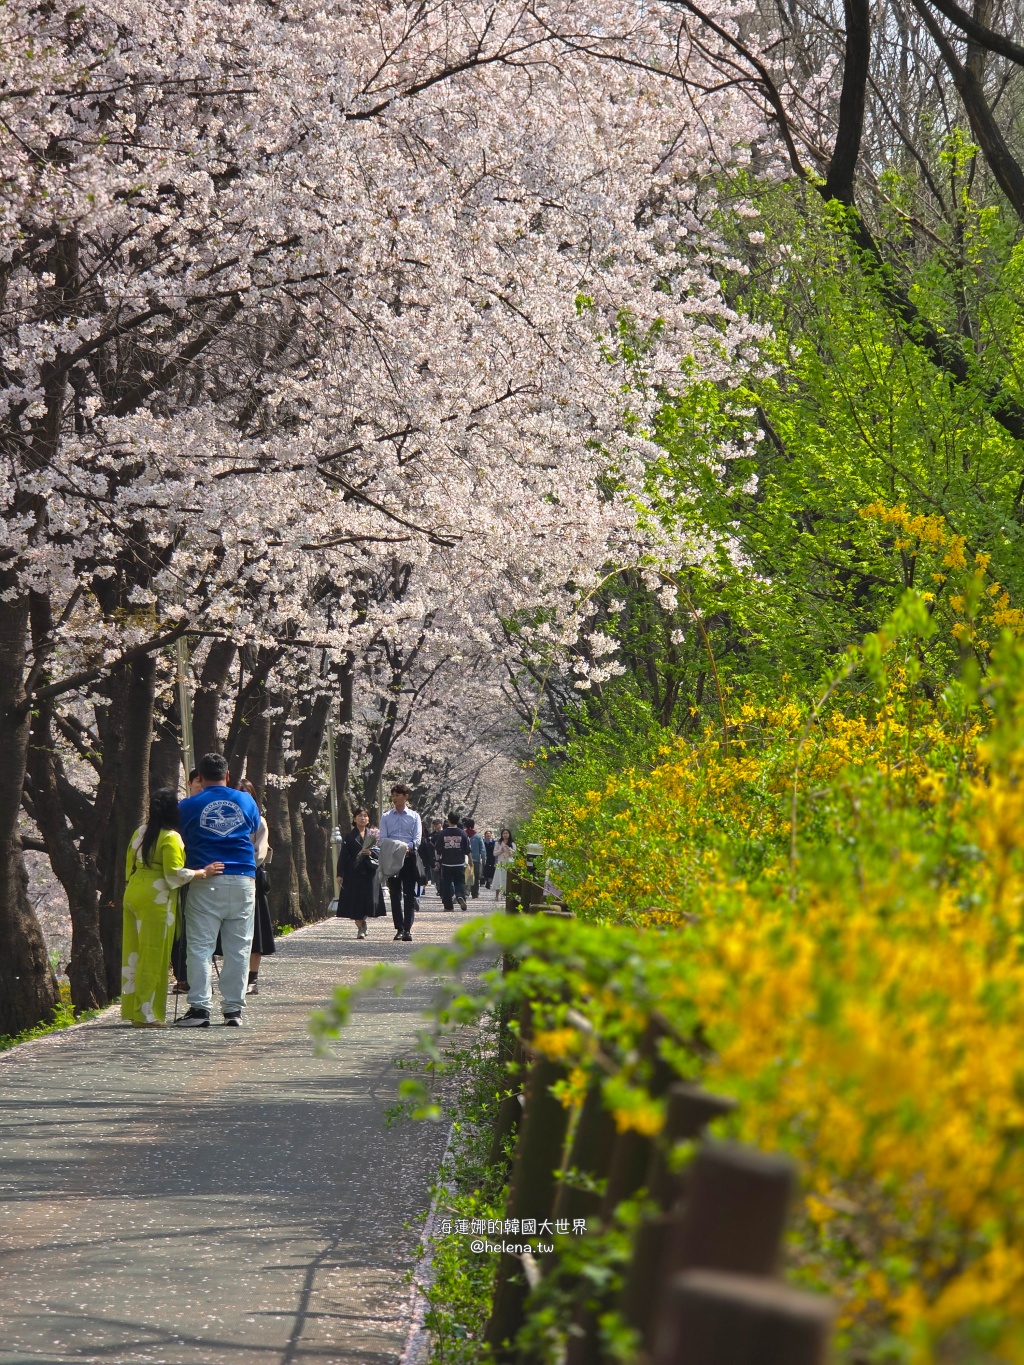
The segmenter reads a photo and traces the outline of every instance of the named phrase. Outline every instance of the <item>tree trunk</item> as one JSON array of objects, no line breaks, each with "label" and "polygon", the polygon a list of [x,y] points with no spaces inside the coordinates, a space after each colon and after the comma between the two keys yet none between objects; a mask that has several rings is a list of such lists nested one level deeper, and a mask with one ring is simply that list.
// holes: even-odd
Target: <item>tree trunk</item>
[{"label": "tree trunk", "polygon": [[194,752],[197,760],[207,752],[222,752],[219,730],[219,715],[222,696],[237,650],[235,643],[228,640],[215,640],[210,647],[200,677],[199,685],[194,698],[192,722]]},{"label": "tree trunk", "polygon": [[286,787],[282,785],[286,773],[285,746],[288,707],[280,696],[275,695],[268,699],[281,710],[272,719],[267,757],[266,814],[273,857],[270,875],[270,908],[274,924],[298,926],[303,923],[301,902],[294,858],[289,805]]},{"label": "tree trunk", "polygon": [[348,654],[338,678],[339,692],[338,732],[335,739],[336,749],[335,759],[339,804],[339,818],[344,828],[350,824],[356,803],[353,796],[351,770],[353,750],[352,726],[354,714],[355,678],[354,655]]},{"label": "tree trunk", "polygon": [[332,870],[329,819],[327,823],[313,811],[306,811],[302,817],[305,840],[306,865],[313,896],[313,919],[324,918],[329,902],[336,893],[331,881]]},{"label": "tree trunk", "polygon": [[151,653],[138,658],[111,678],[111,704],[103,718],[104,764],[96,799],[97,817],[105,822],[97,831],[96,845],[101,887],[100,921],[109,990],[111,997],[121,995],[122,906],[125,883],[125,859],[128,842],[145,817],[148,800],[148,777],[156,677],[156,659]]},{"label": "tree trunk", "polygon": [[271,717],[265,713],[270,705],[265,685],[261,683],[259,687],[254,693],[254,705],[259,706],[252,720],[249,735],[245,774],[257,793],[257,799],[262,809],[266,808],[268,759],[271,731]]},{"label": "tree trunk", "polygon": [[[253,777],[250,764],[246,775],[261,792],[265,765],[267,737],[269,733],[269,721],[261,714],[267,708],[266,681],[273,666],[281,656],[282,650],[255,649],[247,645],[242,651],[239,674],[239,684],[233,715],[228,730],[225,752],[229,760],[229,780],[235,785],[245,769],[254,727],[260,726],[263,739],[257,739],[257,746],[262,745],[257,758],[261,780],[258,784]],[[249,669],[250,677],[243,683],[242,674]]]},{"label": "tree trunk", "polygon": [[53,703],[45,700],[38,705],[32,724],[28,763],[32,779],[35,818],[46,845],[50,864],[67,897],[72,925],[72,944],[68,972],[72,1003],[77,1010],[103,1007],[109,1002],[110,994],[100,929],[98,876],[95,862],[79,851],[66,818],[59,793],[52,731]]},{"label": "tree trunk", "polygon": [[28,895],[28,877],[20,847],[7,841],[0,841],[0,987],[0,1035],[15,1034],[49,1020],[60,998],[56,978],[48,958],[45,940]]},{"label": "tree trunk", "polygon": [[288,803],[288,813],[291,836],[292,857],[303,922],[310,923],[317,919],[319,908],[316,904],[307,866],[306,858],[305,831],[300,803],[293,786],[287,789]]},{"label": "tree trunk", "polygon": [[14,1034],[48,1019],[59,1000],[57,982],[49,962],[43,934],[27,895],[27,875],[22,855],[18,830],[26,771],[30,721],[24,690],[25,645],[28,626],[28,599],[19,589],[16,572],[9,570],[0,575],[0,589],[16,594],[9,602],[0,597],[0,1034]]},{"label": "tree trunk", "polygon": [[155,716],[153,739],[150,752],[149,783],[150,793],[164,787],[180,793],[182,787],[183,759],[180,731],[180,717],[176,699],[172,696]]},{"label": "tree trunk", "polygon": [[299,734],[299,755],[292,786],[288,790],[292,826],[293,846],[297,852],[296,863],[304,915],[310,921],[321,918],[331,895],[325,895],[325,851],[329,838],[329,828],[324,828],[324,809],[323,794],[314,785],[314,773],[322,749],[332,698],[326,694],[315,698]]}]

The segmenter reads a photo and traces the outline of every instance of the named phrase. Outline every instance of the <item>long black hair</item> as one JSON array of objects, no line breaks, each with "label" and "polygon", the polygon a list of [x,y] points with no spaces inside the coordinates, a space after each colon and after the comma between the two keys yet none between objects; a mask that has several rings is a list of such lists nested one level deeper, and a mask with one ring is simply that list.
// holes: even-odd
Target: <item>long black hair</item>
[{"label": "long black hair", "polygon": [[141,863],[148,865],[150,855],[162,829],[179,829],[178,806],[177,794],[171,788],[160,788],[151,794],[148,819],[141,846]]}]

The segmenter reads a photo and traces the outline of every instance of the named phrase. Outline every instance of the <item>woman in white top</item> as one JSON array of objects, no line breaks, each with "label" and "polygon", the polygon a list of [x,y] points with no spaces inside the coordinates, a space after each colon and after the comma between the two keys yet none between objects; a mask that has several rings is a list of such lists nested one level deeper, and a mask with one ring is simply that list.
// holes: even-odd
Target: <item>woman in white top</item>
[{"label": "woman in white top", "polygon": [[507,883],[507,870],[515,852],[515,844],[510,830],[506,828],[501,831],[499,840],[495,844],[494,853],[495,867],[494,886],[496,899],[505,894]]}]

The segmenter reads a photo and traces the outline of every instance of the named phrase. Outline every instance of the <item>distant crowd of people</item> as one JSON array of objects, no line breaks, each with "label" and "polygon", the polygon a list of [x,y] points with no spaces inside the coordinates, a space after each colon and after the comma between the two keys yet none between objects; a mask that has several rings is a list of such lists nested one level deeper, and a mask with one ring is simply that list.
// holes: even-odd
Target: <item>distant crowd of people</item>
[{"label": "distant crowd of people", "polygon": [[[227,785],[228,765],[222,754],[205,754],[189,777],[189,794],[181,801],[169,787],[152,792],[147,822],[133,835],[127,854],[123,925],[121,1016],[137,1028],[165,1026],[169,968],[175,973],[174,995],[187,994],[188,1010],[174,1023],[183,1027],[210,1027],[215,959],[222,958],[219,979],[224,1025],[241,1027],[247,998],[258,993],[260,960],[275,951],[266,868],[271,859],[268,830],[251,783],[243,779],[237,789]],[[399,782],[391,789],[392,806],[374,829],[366,808],[357,809],[339,850],[337,916],[355,921],[358,939],[366,938],[369,920],[385,915],[384,887],[388,890],[396,940],[410,942],[419,899],[432,882],[446,911],[467,910],[467,897],[477,899],[483,887],[502,897],[516,845],[510,830],[476,832],[475,821],[452,812],[424,832],[420,815],[409,807],[410,788]]]},{"label": "distant crowd of people", "polygon": [[354,812],[352,828],[342,841],[339,860],[337,916],[355,921],[358,939],[367,937],[368,921],[386,914],[383,889],[388,889],[396,941],[410,941],[418,903],[429,882],[435,886],[445,910],[467,909],[467,897],[479,898],[481,888],[494,890],[496,899],[505,893],[507,869],[516,848],[511,831],[504,827],[496,839],[490,828],[478,833],[473,818],[463,819],[451,811],[445,820],[434,818],[430,832],[425,832],[420,815],[409,807],[410,788],[399,782],[391,790],[392,808],[381,817],[379,828],[371,828],[369,813],[362,807]]}]

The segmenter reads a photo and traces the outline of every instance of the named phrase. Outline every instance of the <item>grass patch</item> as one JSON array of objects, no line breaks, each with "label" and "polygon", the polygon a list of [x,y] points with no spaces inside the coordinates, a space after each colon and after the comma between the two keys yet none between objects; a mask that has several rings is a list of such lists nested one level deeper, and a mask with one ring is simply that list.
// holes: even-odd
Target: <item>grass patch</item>
[{"label": "grass patch", "polygon": [[[402,1099],[389,1116],[390,1121],[400,1117],[451,1121],[451,1144],[434,1193],[437,1203],[435,1229],[424,1248],[431,1260],[434,1278],[426,1293],[425,1325],[431,1336],[430,1365],[482,1365],[493,1358],[482,1338],[490,1312],[498,1257],[470,1252],[471,1236],[441,1229],[443,1224],[502,1218],[507,1194],[508,1154],[495,1166],[490,1161],[494,1125],[501,1100],[512,1088],[508,1070],[497,1058],[497,1023],[486,1019],[472,1032],[472,1042],[463,1047],[451,1041],[440,1056],[403,1059],[402,1070],[426,1072],[430,1080],[405,1080],[399,1088]],[[438,1084],[450,1100],[441,1107],[429,1101]]]},{"label": "grass patch", "polygon": [[84,1022],[102,1012],[99,1008],[76,1013],[70,999],[70,985],[65,981],[59,984],[60,999],[53,1011],[49,1020],[13,1035],[0,1035],[0,1052],[7,1051],[21,1044],[68,1028],[76,1024]]}]

